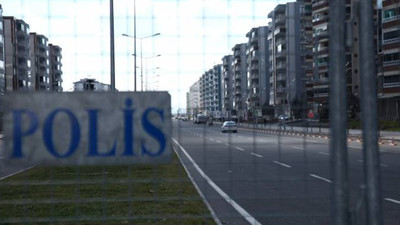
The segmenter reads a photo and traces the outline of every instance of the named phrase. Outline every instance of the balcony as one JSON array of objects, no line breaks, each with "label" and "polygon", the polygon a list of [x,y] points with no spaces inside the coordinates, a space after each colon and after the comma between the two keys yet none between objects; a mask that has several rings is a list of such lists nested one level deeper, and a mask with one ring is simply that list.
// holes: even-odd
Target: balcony
[{"label": "balcony", "polygon": [[250,41],[252,44],[257,43],[258,43],[258,35],[255,35],[251,37],[250,40]]},{"label": "balcony", "polygon": [[257,71],[259,71],[259,64],[252,64],[250,68],[250,69],[252,72]]},{"label": "balcony", "polygon": [[286,81],[287,79],[288,78],[284,75],[277,75],[276,78],[277,81]]},{"label": "balcony", "polygon": [[392,82],[390,83],[384,83],[383,86],[385,88],[389,88],[400,87],[400,82]]},{"label": "balcony", "polygon": [[250,76],[250,77],[252,81],[260,79],[259,78],[259,74],[257,73],[252,73]]},{"label": "balcony", "polygon": [[282,50],[284,51],[277,52],[276,55],[277,58],[285,58],[287,54],[286,50]]},{"label": "balcony", "polygon": [[384,18],[382,19],[382,23],[386,23],[392,21],[394,21],[400,18],[400,17],[398,14],[397,16],[387,17],[389,18]]},{"label": "balcony", "polygon": [[285,16],[281,14],[282,15],[277,15],[275,18],[275,24],[278,25],[284,25],[286,21],[286,17]]},{"label": "balcony", "polygon": [[319,30],[313,33],[313,37],[317,37],[321,39],[321,38],[325,38],[328,37],[328,31],[326,30]]},{"label": "balcony", "polygon": [[277,63],[276,68],[278,70],[285,70],[286,68],[286,64],[284,63]]},{"label": "balcony", "polygon": [[280,26],[276,28],[274,32],[275,37],[281,37],[285,35],[286,31],[286,29]]}]

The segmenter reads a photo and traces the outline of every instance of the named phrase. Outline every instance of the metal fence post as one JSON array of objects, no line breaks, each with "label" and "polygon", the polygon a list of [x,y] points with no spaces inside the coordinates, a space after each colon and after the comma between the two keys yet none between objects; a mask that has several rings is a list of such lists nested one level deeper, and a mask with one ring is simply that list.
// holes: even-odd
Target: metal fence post
[{"label": "metal fence post", "polygon": [[331,165],[331,177],[333,181],[331,188],[331,224],[338,225],[350,225],[349,201],[348,178],[347,142],[345,129],[346,130],[347,119],[345,115],[347,115],[347,105],[346,100],[347,96],[346,92],[345,61],[345,0],[333,0],[329,2],[330,6],[329,13],[329,74],[330,91],[329,95],[330,111],[329,115],[331,132],[332,137],[330,141]]},{"label": "metal fence post", "polygon": [[374,36],[373,5],[372,1],[359,1],[360,12],[359,17],[360,24],[359,31],[360,40],[359,44],[360,54],[360,75],[361,97],[360,101],[361,105],[361,113],[363,132],[363,147],[364,167],[366,190],[366,205],[367,225],[379,225],[383,224],[382,213],[382,208],[380,186],[380,169],[378,145],[378,138],[377,131],[378,127],[377,120],[377,110],[376,57],[376,48],[374,40]]}]

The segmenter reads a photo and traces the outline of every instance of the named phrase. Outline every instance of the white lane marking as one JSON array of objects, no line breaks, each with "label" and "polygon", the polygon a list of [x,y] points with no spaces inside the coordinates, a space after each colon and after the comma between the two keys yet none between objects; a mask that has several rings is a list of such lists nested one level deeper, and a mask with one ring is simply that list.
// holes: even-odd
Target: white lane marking
[{"label": "white lane marking", "polygon": [[222,142],[217,140],[216,142],[218,143],[222,143]]},{"label": "white lane marking", "polygon": [[230,145],[225,143],[223,144],[229,147],[232,145]]},{"label": "white lane marking", "polygon": [[11,174],[7,175],[3,177],[0,177],[0,181],[7,178],[23,172],[31,169],[35,167],[36,165],[29,167],[18,171]]},{"label": "white lane marking", "polygon": [[306,140],[309,142],[317,143],[321,143],[323,142],[311,140]]},{"label": "white lane marking", "polygon": [[214,220],[217,224],[218,225],[222,225],[221,221],[219,219],[216,215],[215,211],[212,208],[208,201],[205,197],[203,193],[196,183],[195,182],[193,178],[189,172],[188,168],[187,167],[183,162],[181,157],[178,153],[174,145],[173,148],[178,157],[181,164],[186,172],[186,173],[197,191],[205,203],[208,209],[209,209]]},{"label": "white lane marking", "polygon": [[246,151],[244,149],[237,147],[236,148],[236,149],[242,151]]},{"label": "white lane marking", "polygon": [[210,138],[209,139],[209,140],[214,141],[214,139]]},{"label": "white lane marking", "polygon": [[393,199],[389,198],[384,198],[385,200],[398,204],[400,204],[400,201],[398,200]]},{"label": "white lane marking", "polygon": [[362,147],[358,146],[350,146],[348,147],[353,148],[362,149]]},{"label": "white lane marking", "polygon": [[292,145],[292,148],[300,150],[303,150],[304,152],[304,149],[300,147],[293,147]]},{"label": "white lane marking", "polygon": [[251,224],[256,225],[261,225],[261,223],[259,222],[243,208],[235,201],[229,196],[219,187],[213,182],[197,164],[186,151],[174,138],[171,139],[179,146],[181,150],[185,155],[197,171],[218,194],[229,204],[242,216]]},{"label": "white lane marking", "polygon": [[322,180],[329,183],[332,183],[332,181],[328,179],[324,178],[314,174],[310,174],[310,176],[311,176],[318,179]]},{"label": "white lane marking", "polygon": [[251,155],[253,155],[257,157],[261,157],[260,158],[264,156],[254,153],[251,153]]},{"label": "white lane marking", "polygon": [[317,152],[320,154],[329,156],[329,153],[323,152]]},{"label": "white lane marking", "polygon": [[273,161],[274,163],[288,168],[291,168],[291,166],[277,161]]},{"label": "white lane marking", "polygon": [[5,157],[0,157],[0,159],[3,159],[7,157]]},{"label": "white lane marking", "polygon": [[[381,167],[388,167],[388,165],[384,164],[380,164]],[[361,160],[358,160],[358,162],[363,163],[365,161]]]}]

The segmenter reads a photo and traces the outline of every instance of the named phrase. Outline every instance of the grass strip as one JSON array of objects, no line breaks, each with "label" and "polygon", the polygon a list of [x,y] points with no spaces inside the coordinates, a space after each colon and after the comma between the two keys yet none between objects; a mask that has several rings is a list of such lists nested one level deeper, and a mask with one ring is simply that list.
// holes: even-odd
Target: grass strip
[{"label": "grass strip", "polygon": [[[0,181],[0,224],[81,224],[94,225],[99,224],[103,225],[118,224],[181,224],[185,225],[200,224],[215,224],[209,211],[193,186],[174,152],[171,163],[159,165],[109,166],[37,167],[25,172]],[[88,180],[93,180],[93,183],[87,183]]]}]

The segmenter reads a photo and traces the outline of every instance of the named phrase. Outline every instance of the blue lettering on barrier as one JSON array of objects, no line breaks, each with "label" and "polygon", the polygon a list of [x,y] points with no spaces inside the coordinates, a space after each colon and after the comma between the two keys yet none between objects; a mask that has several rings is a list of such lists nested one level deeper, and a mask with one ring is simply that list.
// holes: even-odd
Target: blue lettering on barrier
[{"label": "blue lettering on barrier", "polygon": [[[57,109],[52,112],[49,115],[46,119],[44,123],[43,132],[43,139],[44,143],[48,150],[51,154],[58,158],[64,158],[68,157],[74,153],[79,145],[80,139],[80,129],[79,124],[77,119],[72,112],[67,109]],[[71,127],[71,139],[69,148],[67,152],[63,154],[61,154],[54,149],[52,130],[53,132],[53,122],[55,118],[56,114],[63,112],[69,117],[69,119]]]},{"label": "blue lettering on barrier", "polygon": [[87,155],[88,156],[101,156],[105,157],[110,156],[115,156],[116,150],[116,142],[115,140],[112,148],[109,152],[105,153],[99,153],[97,147],[97,139],[98,141],[97,134],[97,114],[99,110],[88,110],[89,118],[89,151]]},{"label": "blue lettering on barrier", "polygon": [[166,140],[164,134],[156,127],[151,123],[150,123],[148,119],[148,115],[150,112],[154,112],[160,115],[161,121],[165,120],[164,119],[164,115],[162,110],[159,110],[155,108],[150,108],[146,110],[142,116],[142,121],[143,127],[145,131],[159,142],[160,147],[158,151],[154,153],[148,150],[143,142],[141,145],[142,154],[151,156],[153,157],[161,155],[165,149],[166,144]]},{"label": "blue lettering on barrier", "polygon": [[125,106],[126,104],[127,109],[124,109],[124,134],[125,150],[123,154],[123,155],[128,156],[134,156],[133,145],[134,145],[133,140],[134,142],[133,133],[134,135],[133,124],[133,115],[134,111],[135,110],[131,109],[132,105],[132,100],[130,99],[126,99]]},{"label": "blue lettering on barrier", "polygon": [[[14,150],[11,156],[11,157],[16,158],[21,158],[23,157],[22,150],[22,140],[24,136],[26,136],[30,135],[34,133],[38,126],[38,119],[36,115],[32,112],[27,110],[14,110],[13,113],[13,118],[14,122],[13,127],[13,142]],[[30,125],[28,129],[26,131],[22,131],[22,115],[25,114],[29,117],[30,121]]]},{"label": "blue lettering on barrier", "polygon": [[[68,158],[76,152],[80,144],[81,136],[80,124],[73,112],[65,108],[59,108],[52,111],[44,118],[42,134],[43,142],[46,149],[50,154],[57,158]],[[12,111],[13,119],[13,147],[12,158],[23,158],[23,139],[35,133],[39,126],[39,121],[38,117],[34,112],[24,109]],[[141,116],[141,123],[145,132],[159,143],[159,149],[149,149],[144,140],[140,142],[141,155],[147,155],[151,157],[156,157],[162,155],[166,148],[166,137],[162,130],[152,122],[153,118],[158,118],[164,123],[164,111],[156,108],[147,108]],[[117,155],[117,142],[115,139],[111,149],[107,152],[99,152],[98,145],[98,120],[100,109],[87,109],[88,119],[88,151],[86,156],[91,157],[112,157]],[[135,141],[134,134],[134,114],[136,110],[133,107],[133,101],[128,97],[125,101],[125,108],[123,109],[124,137],[124,149],[121,156],[136,156],[134,145]],[[68,149],[64,151],[55,147],[53,137],[54,121],[59,114],[64,114],[69,118],[66,120],[70,125],[70,140]],[[28,126],[22,126],[27,122]]]}]

